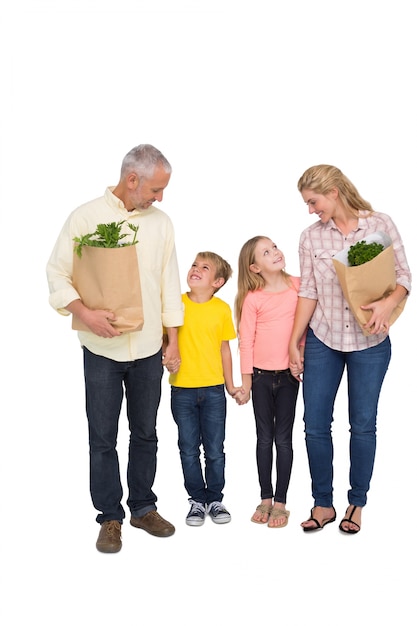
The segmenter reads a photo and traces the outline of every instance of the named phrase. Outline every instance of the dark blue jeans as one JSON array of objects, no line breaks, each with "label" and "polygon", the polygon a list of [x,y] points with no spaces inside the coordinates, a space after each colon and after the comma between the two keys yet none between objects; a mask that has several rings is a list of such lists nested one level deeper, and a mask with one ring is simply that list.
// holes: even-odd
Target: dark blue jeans
[{"label": "dark blue jeans", "polygon": [[[226,407],[226,401],[224,385],[217,385],[208,387],[196,388],[171,387],[171,407],[173,416],[178,428],[178,443],[186,490],[191,499],[204,504],[209,504],[215,501],[222,502],[225,479],[225,455],[224,450]],[[205,465],[204,472],[200,460],[201,445],[204,451]]]},{"label": "dark blue jeans", "polygon": [[306,339],[303,384],[305,433],[307,450],[312,481],[312,493],[315,506],[331,507],[333,502],[333,447],[331,430],[335,399],[346,366],[347,372],[348,396],[348,408],[350,428],[350,488],[348,492],[348,500],[351,505],[364,506],[367,501],[367,495],[373,470],[376,446],[376,423],[378,403],[382,384],[391,358],[391,345],[389,337],[377,346],[359,351],[342,352],[329,348],[316,338],[313,332],[309,328]]},{"label": "dark blue jeans", "polygon": [[119,418],[125,389],[127,413],[130,435],[127,480],[129,493],[127,504],[133,516],[141,516],[156,508],[156,497],[152,490],[156,469],[157,440],[156,429],[156,419],[161,393],[162,364],[161,351],[150,357],[129,362],[118,362],[92,353],[84,347],[84,367],[86,398],[86,409],[88,421],[90,453],[90,489],[94,507],[101,512],[96,518],[99,523],[108,520],[124,520],[125,514],[121,502],[123,493],[120,477],[118,455],[116,450]]},{"label": "dark blue jeans", "polygon": [[[292,467],[293,459],[292,434],[299,386],[299,382],[292,376],[289,370],[279,371],[267,371],[254,367],[252,381],[252,400],[255,418],[257,438],[256,451],[256,456],[261,494],[261,499],[273,498],[275,502],[286,503],[287,494]],[[274,489],[272,484],[273,451],[274,443],[276,450],[276,484]]]}]

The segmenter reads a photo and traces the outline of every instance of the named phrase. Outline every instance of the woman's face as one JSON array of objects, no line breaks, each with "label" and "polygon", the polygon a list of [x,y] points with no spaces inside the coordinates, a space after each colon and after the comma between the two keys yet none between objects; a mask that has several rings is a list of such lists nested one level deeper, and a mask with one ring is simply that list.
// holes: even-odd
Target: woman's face
[{"label": "woman's face", "polygon": [[325,195],[319,194],[310,189],[305,189],[300,193],[308,207],[309,213],[317,215],[322,223],[327,223],[335,214],[337,206],[337,201],[338,193],[336,189],[331,191]]}]

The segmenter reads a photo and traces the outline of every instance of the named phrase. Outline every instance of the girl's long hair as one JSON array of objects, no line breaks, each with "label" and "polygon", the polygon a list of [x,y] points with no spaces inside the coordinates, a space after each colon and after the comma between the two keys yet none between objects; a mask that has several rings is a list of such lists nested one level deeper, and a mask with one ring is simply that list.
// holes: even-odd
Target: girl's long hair
[{"label": "girl's long hair", "polygon": [[[239,332],[239,327],[244,299],[249,291],[255,291],[259,289],[263,289],[265,285],[265,280],[259,273],[255,273],[250,270],[250,265],[255,263],[255,250],[258,242],[264,239],[270,239],[266,236],[255,236],[246,242],[242,247],[239,255],[238,264],[237,293],[234,305],[234,309],[237,332]],[[294,287],[290,275],[282,269],[283,277],[290,287]]]}]

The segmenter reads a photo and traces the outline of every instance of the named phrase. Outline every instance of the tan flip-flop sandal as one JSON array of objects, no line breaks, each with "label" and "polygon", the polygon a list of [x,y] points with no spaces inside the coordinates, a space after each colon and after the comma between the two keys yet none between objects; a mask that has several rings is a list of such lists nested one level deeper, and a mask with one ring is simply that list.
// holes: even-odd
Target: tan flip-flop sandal
[{"label": "tan flip-flop sandal", "polygon": [[268,519],[264,521],[254,519],[254,516],[252,516],[251,521],[258,524],[265,524],[267,523],[269,519],[269,515],[271,514],[272,509],[272,505],[262,504],[261,504],[256,507],[256,511],[261,512],[263,515],[266,514],[268,515]]},{"label": "tan flip-flop sandal", "polygon": [[[286,526],[287,526],[290,513],[288,510],[280,509],[273,507],[271,511],[270,516],[268,523],[268,527],[271,528],[282,528]],[[278,518],[279,517],[284,517],[286,518],[284,523],[280,525],[275,526],[270,524],[270,520]]]}]

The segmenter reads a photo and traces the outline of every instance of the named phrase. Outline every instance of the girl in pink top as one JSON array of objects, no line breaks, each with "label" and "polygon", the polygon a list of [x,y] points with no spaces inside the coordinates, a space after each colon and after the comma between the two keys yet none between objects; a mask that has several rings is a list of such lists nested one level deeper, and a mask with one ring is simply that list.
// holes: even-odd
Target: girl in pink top
[{"label": "girl in pink top", "polygon": [[[235,312],[239,343],[243,393],[239,403],[244,404],[252,397],[257,437],[256,456],[261,496],[261,501],[251,519],[254,523],[265,524],[272,528],[281,528],[287,525],[290,512],[286,508],[287,493],[293,461],[292,435],[299,385],[299,381],[290,373],[288,346],[292,331],[300,279],[285,273],[285,256],[267,236],[257,236],[244,243],[239,256],[238,279],[238,291],[235,302]],[[272,483],[273,455],[274,443],[276,450],[276,475],[275,488]]]}]

